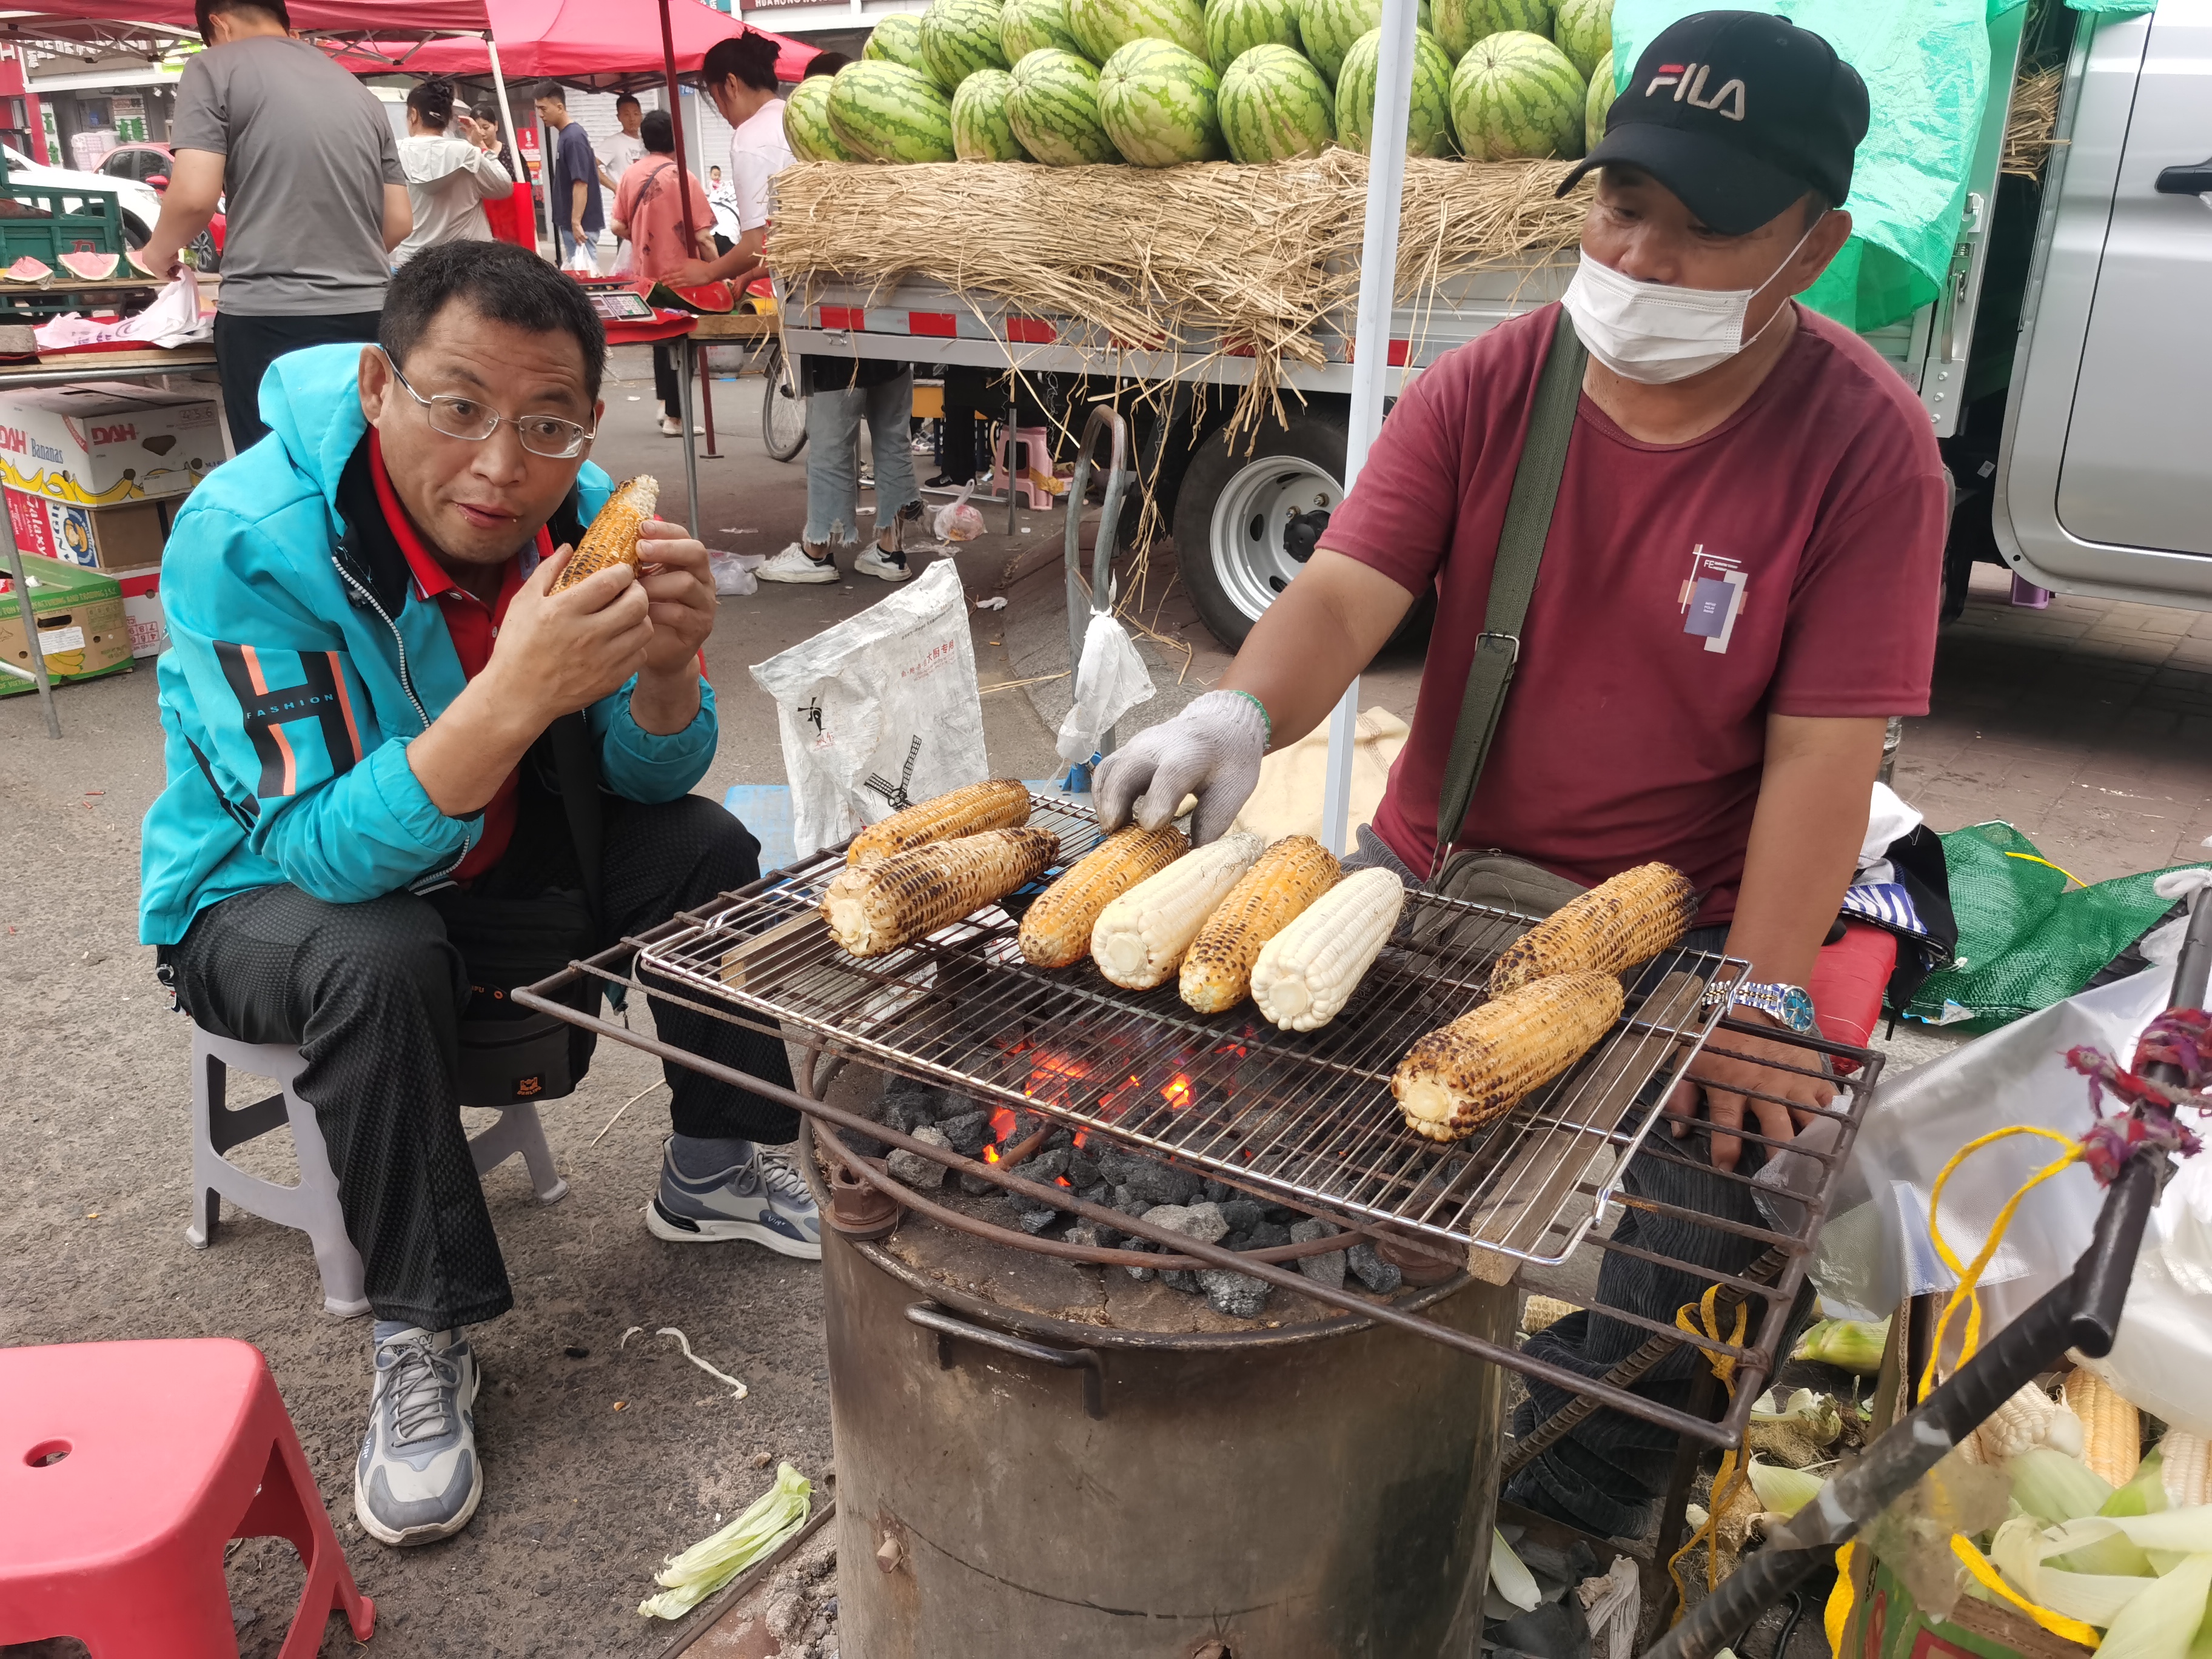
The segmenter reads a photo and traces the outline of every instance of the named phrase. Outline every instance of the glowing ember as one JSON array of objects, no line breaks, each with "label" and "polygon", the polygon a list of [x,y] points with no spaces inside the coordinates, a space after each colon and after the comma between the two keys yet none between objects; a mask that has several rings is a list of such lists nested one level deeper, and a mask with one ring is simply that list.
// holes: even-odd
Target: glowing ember
[{"label": "glowing ember", "polygon": [[1012,1137],[1018,1121],[1012,1109],[1001,1107],[993,1113],[990,1123],[991,1133],[995,1140],[1004,1142]]},{"label": "glowing ember", "polygon": [[998,1164],[1000,1160],[996,1145],[986,1145],[981,1154],[984,1162],[990,1164]]},{"label": "glowing ember", "polygon": [[1194,1100],[1194,1089],[1191,1080],[1187,1074],[1179,1073],[1159,1091],[1171,1109],[1180,1110],[1188,1108]]},{"label": "glowing ember", "polygon": [[1072,1189],[1073,1184],[1065,1175],[1054,1176],[1054,1183],[1060,1187]]}]

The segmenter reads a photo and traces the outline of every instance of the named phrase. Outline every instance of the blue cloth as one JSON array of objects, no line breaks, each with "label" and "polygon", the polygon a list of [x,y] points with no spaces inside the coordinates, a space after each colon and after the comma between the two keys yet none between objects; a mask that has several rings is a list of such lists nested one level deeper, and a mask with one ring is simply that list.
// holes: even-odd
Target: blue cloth
[{"label": "blue cloth", "polygon": [[580,122],[572,118],[560,129],[555,140],[550,194],[553,222],[565,236],[575,222],[572,202],[572,186],[580,180],[586,186],[585,209],[581,222],[585,231],[594,237],[605,228],[604,205],[596,156]]},{"label": "blue cloth", "polygon": [[[439,606],[407,581],[397,611],[387,612],[338,544],[345,527],[337,503],[341,476],[368,430],[356,386],[360,346],[339,343],[289,354],[270,367],[260,404],[270,435],[210,474],[179,514],[164,557],[163,602],[173,644],[158,665],[167,781],[143,826],[140,926],[143,943],[176,944],[200,908],[243,891],[283,883],[325,902],[347,903],[439,884],[482,836],[482,814],[449,817],[429,799],[408,764],[407,745],[443,713],[467,683]],[[701,712],[683,732],[647,734],[629,716],[630,682],[586,710],[605,787],[628,799],[659,803],[687,794],[709,765],[717,743],[713,691],[702,684]],[[607,475],[588,462],[579,471],[574,507],[588,521],[611,492]]]}]

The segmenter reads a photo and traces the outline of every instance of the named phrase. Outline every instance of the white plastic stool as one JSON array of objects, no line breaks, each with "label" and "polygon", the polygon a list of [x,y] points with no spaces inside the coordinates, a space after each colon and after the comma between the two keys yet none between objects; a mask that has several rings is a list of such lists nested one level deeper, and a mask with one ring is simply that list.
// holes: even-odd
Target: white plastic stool
[{"label": "white plastic stool", "polygon": [[[335,1178],[313,1108],[295,1094],[292,1084],[307,1062],[295,1047],[245,1043],[217,1036],[195,1026],[192,1053],[192,1169],[195,1215],[185,1237],[194,1248],[206,1249],[216,1233],[222,1197],[256,1216],[306,1232],[313,1243],[328,1312],[344,1318],[368,1313],[362,1262],[345,1230]],[[469,1140],[474,1166],[480,1175],[520,1152],[540,1202],[551,1205],[566,1195],[568,1185],[557,1175],[534,1103],[503,1106],[497,1122]],[[278,1127],[289,1119],[301,1176],[296,1185],[278,1184],[246,1173],[223,1156],[228,1150]],[[228,1073],[232,1068],[277,1080],[282,1092],[246,1107],[227,1108],[224,1097]]]},{"label": "white plastic stool", "polygon": [[[998,477],[1022,490],[1031,509],[1050,508],[1057,501],[1053,493],[1037,482],[1035,475],[1053,476],[1053,464],[1048,428],[1000,428],[994,442],[994,463]],[[1012,453],[1016,447],[1026,451],[1020,470],[1014,468]]]}]

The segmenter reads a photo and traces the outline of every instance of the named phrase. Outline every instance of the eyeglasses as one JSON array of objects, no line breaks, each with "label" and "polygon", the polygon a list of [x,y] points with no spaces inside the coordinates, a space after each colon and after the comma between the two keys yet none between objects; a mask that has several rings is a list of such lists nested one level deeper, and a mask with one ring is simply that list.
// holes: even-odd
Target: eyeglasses
[{"label": "eyeglasses", "polygon": [[569,459],[577,456],[595,436],[594,430],[562,417],[542,415],[506,416],[480,401],[451,393],[425,398],[410,385],[394,362],[386,355],[398,384],[426,409],[433,429],[445,435],[471,441],[488,441],[501,424],[513,424],[526,451],[546,459]]}]

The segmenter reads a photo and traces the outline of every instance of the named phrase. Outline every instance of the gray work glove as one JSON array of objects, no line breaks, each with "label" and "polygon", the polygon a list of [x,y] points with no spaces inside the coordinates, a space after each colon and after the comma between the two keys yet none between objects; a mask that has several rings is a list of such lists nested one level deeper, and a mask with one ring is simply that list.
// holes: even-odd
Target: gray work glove
[{"label": "gray work glove", "polygon": [[1227,832],[1256,785],[1270,737],[1268,720],[1256,700],[1243,693],[1214,690],[1200,696],[1173,718],[1147,729],[1103,762],[1094,777],[1094,797],[1103,830],[1109,833],[1133,820],[1144,829],[1156,830],[1170,824],[1185,795],[1196,794],[1192,837],[1194,845],[1208,844]]}]

